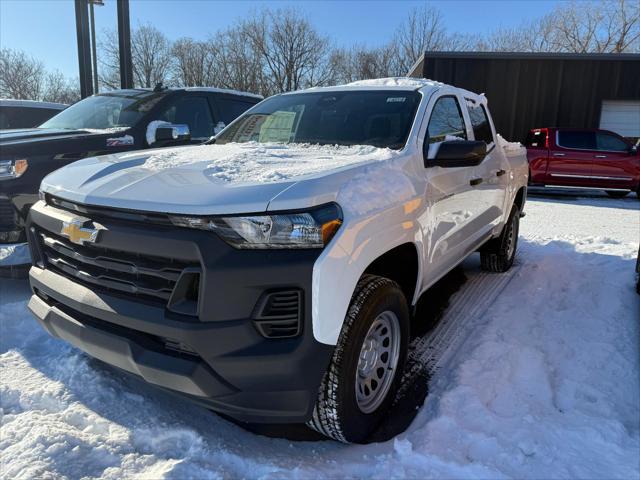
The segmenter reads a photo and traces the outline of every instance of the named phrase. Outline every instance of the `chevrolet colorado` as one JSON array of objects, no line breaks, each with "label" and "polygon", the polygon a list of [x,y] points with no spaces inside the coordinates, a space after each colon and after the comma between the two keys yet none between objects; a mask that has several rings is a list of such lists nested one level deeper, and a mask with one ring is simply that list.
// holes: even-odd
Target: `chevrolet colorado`
[{"label": "chevrolet colorado", "polygon": [[120,154],[82,160],[50,174],[41,184],[41,199],[31,210],[27,227],[34,265],[29,272],[33,294],[28,306],[48,333],[68,341],[93,356],[241,422],[305,425],[342,442],[364,442],[392,406],[406,358],[412,308],[422,293],[474,251],[480,250],[482,268],[498,273],[511,268],[516,251],[519,221],[526,197],[527,167],[525,149],[496,135],[484,96],[432,81],[396,77],[271,96],[243,114],[216,137],[215,144]]},{"label": "chevrolet colorado", "polygon": [[262,99],[259,95],[214,88],[191,88],[169,89],[160,85],[153,89],[116,90],[89,97],[64,110],[36,128],[5,130],[0,132],[0,276],[21,276],[26,273],[30,260],[23,226],[29,209],[38,198],[38,188],[45,175],[59,168],[82,158],[142,149],[202,143],[215,135],[216,131]]}]

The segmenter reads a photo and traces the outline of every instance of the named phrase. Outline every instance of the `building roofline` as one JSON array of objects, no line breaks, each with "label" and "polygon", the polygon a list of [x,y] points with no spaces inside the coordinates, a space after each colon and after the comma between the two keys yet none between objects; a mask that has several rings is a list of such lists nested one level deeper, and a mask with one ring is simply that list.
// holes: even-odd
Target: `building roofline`
[{"label": "building roofline", "polygon": [[598,60],[621,61],[640,61],[640,54],[630,53],[561,53],[539,52],[512,52],[458,51],[424,51],[424,58],[454,58],[499,59],[529,59],[552,60]]}]

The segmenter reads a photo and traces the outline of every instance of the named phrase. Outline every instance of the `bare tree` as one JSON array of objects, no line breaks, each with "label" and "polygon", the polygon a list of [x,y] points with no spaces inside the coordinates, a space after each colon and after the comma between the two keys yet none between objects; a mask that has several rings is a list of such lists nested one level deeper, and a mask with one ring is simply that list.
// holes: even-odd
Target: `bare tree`
[{"label": "bare tree", "polygon": [[398,65],[397,70],[398,74],[405,74],[416,61],[426,50],[433,51],[442,50],[446,47],[448,39],[441,11],[428,5],[421,8],[412,8],[404,22],[398,27],[392,40],[392,44],[396,51]]},{"label": "bare tree", "polygon": [[72,81],[64,77],[64,75],[59,71],[49,73],[46,77],[44,91],[42,97],[43,100],[53,102],[69,104],[75,103],[80,99],[79,80]]},{"label": "bare tree", "polygon": [[174,42],[171,52],[174,60],[173,64],[174,74],[174,83],[185,86],[205,86],[213,83],[214,57],[211,45],[205,42],[196,41],[188,37],[184,37]]},{"label": "bare tree", "polygon": [[0,97],[19,99],[40,99],[44,83],[45,70],[42,62],[29,56],[24,51],[9,49],[0,49]]},{"label": "bare tree", "polygon": [[253,43],[248,32],[250,25],[240,24],[231,27],[211,37],[208,42],[214,59],[212,77],[217,85],[221,87],[257,93],[265,95],[270,94],[270,88],[264,77],[262,55],[253,48]]},{"label": "bare tree", "polygon": [[[164,34],[149,23],[136,28],[131,37],[132,63],[134,82],[136,86],[150,88],[161,82],[166,82],[169,78],[172,59],[170,42]],[[113,30],[107,30],[103,34],[100,44],[100,52],[98,56],[101,66],[100,83],[107,88],[119,88],[119,54],[117,33]]]},{"label": "bare tree", "polygon": [[261,56],[264,74],[269,93],[285,92],[316,84],[323,84],[327,79],[329,52],[329,44],[328,39],[320,35],[305,17],[293,9],[281,9],[273,11],[265,9],[251,19],[243,23],[243,29],[252,46]]}]

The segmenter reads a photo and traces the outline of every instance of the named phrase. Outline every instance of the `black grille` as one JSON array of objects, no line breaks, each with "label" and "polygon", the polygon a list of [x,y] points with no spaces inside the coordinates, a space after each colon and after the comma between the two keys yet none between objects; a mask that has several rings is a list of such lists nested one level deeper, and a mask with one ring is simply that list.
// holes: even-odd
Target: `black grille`
[{"label": "black grille", "polygon": [[38,232],[43,255],[48,267],[67,277],[91,287],[148,299],[166,304],[183,270],[194,266],[172,259],[152,257],[107,249],[94,245],[81,245],[72,244],[66,240],[43,232]]},{"label": "black grille", "polygon": [[256,326],[262,335],[269,338],[284,338],[297,336],[301,333],[302,325],[302,290],[294,289],[296,290],[283,290],[265,293],[257,304],[256,311],[253,318]]},{"label": "black grille", "polygon": [[5,198],[0,198],[0,230],[11,230],[15,229],[15,211],[12,204],[10,200]]}]

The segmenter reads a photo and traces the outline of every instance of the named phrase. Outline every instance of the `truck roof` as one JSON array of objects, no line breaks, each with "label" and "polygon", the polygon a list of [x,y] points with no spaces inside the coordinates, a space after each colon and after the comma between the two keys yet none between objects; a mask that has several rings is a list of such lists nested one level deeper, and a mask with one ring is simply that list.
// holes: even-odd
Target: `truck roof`
[{"label": "truck roof", "polygon": [[[213,87],[169,87],[161,91],[167,92],[180,91],[199,91],[203,92],[227,94],[239,96],[244,96],[261,100],[264,98],[260,95],[236,90]],[[100,92],[101,93],[133,92],[154,92],[154,89],[150,88],[134,88],[132,89],[117,89],[108,91]]]},{"label": "truck roof", "polygon": [[[389,77],[387,78],[361,80],[342,85],[327,87],[314,87],[297,92],[307,92],[324,91],[328,92],[339,91],[368,90],[395,91],[414,91],[418,90],[422,91],[437,90],[446,87],[454,88],[461,92],[464,97],[486,104],[486,98],[483,94],[479,94],[433,80],[421,78],[405,77]],[[288,92],[287,94],[297,93],[295,92]]]},{"label": "truck roof", "polygon": [[29,100],[19,99],[21,100],[13,99],[0,99],[0,107],[13,107],[36,108],[40,108],[60,110],[67,108],[67,104]]}]

